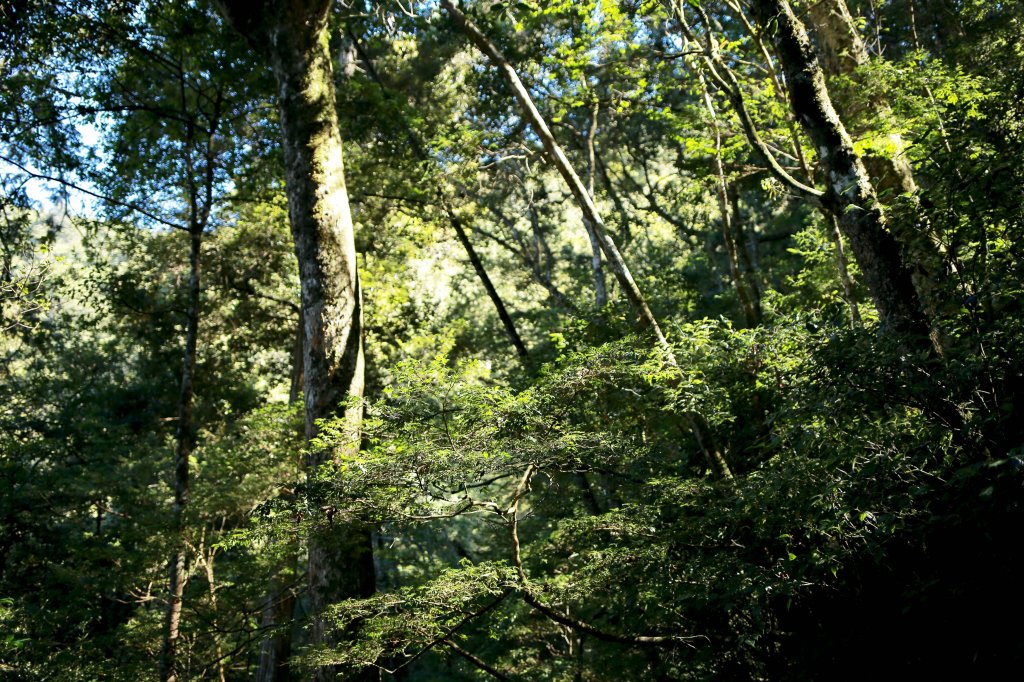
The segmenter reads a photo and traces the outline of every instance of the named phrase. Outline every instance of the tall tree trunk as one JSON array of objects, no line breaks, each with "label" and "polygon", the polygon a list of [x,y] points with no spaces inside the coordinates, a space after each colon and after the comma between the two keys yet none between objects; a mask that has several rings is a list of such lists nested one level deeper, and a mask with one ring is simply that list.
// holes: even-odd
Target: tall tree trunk
[{"label": "tall tree trunk", "polygon": [[805,29],[786,0],[755,0],[752,5],[754,15],[761,28],[773,38],[780,61],[788,81],[791,107],[818,151],[825,169],[827,187],[820,200],[838,219],[840,227],[848,238],[885,326],[899,332],[913,334],[927,334],[928,329],[909,269],[902,259],[898,242],[888,228],[884,212],[878,201],[864,165],[832,104],[822,70]]},{"label": "tall tree trunk", "polygon": [[[364,366],[361,294],[357,270],[353,230],[344,177],[341,141],[336,114],[333,76],[324,16],[317,30],[295,41],[301,31],[298,19],[278,34],[272,61],[277,82],[280,117],[282,123],[290,220],[299,263],[304,323],[304,388],[307,441],[318,435],[317,420],[339,416],[346,418],[349,442],[338,448],[358,450],[361,406],[347,404],[351,398],[362,399],[364,384]],[[327,625],[322,616],[325,607],[342,599],[372,595],[375,583],[370,531],[338,523],[314,533],[308,540],[308,573],[310,605],[313,614],[312,642],[328,644]],[[315,476],[319,467],[342,453],[313,450],[306,457],[308,475]],[[317,672],[316,680],[332,680],[337,672],[324,667]]]},{"label": "tall tree trunk", "polygon": [[[608,298],[607,289],[602,264],[602,259],[600,242],[595,230],[589,221],[585,219],[585,225],[592,249],[591,267],[594,279],[595,289],[595,303],[598,308],[602,308],[607,304]],[[596,138],[600,108],[600,102],[595,98],[592,108],[590,121],[587,134],[585,139],[587,155],[587,191],[592,199],[594,194],[596,168]]]},{"label": "tall tree trunk", "polygon": [[[861,325],[860,309],[853,295],[853,283],[849,274],[848,263],[841,232],[835,216],[819,204],[818,208],[825,220],[827,234],[833,244],[836,257],[837,273],[851,317],[851,326]],[[747,29],[763,58],[773,85],[774,94],[783,105],[787,105],[787,90],[775,67],[774,60],[761,34],[750,22],[743,8],[737,0],[726,0],[726,3]],[[786,118],[786,124],[790,134],[790,141],[792,152],[809,183],[814,183],[814,173],[803,151],[799,133],[794,116],[790,113]]]},{"label": "tall tree trunk", "polygon": [[285,682],[290,679],[290,664],[292,645],[292,634],[289,626],[292,621],[295,602],[295,566],[297,559],[294,552],[297,548],[291,545],[286,550],[284,559],[270,578],[266,600],[262,608],[260,626],[268,632],[260,643],[256,682]]},{"label": "tall tree trunk", "polygon": [[[826,73],[832,76],[846,76],[859,85],[863,85],[863,77],[857,70],[869,63],[870,59],[868,51],[845,0],[824,0],[811,4],[808,15],[819,43]],[[902,193],[911,193],[917,190],[912,169],[905,156],[906,144],[898,131],[886,134],[881,145],[870,145],[864,156],[864,164],[876,181],[877,191],[893,190]],[[869,100],[871,119],[886,118],[892,114],[890,103],[884,94],[876,93]],[[856,108],[849,102],[836,102],[846,121],[857,121],[864,112]],[[859,135],[863,132],[864,125],[854,125],[852,132]]]},{"label": "tall tree trunk", "polygon": [[[158,668],[162,682],[176,682],[181,678],[178,648],[183,597],[187,574],[186,539],[184,535],[184,517],[189,503],[190,459],[194,439],[193,404],[201,287],[200,268],[202,240],[212,209],[217,154],[214,140],[220,121],[220,97],[216,98],[208,127],[199,125],[189,105],[185,66],[178,64],[178,83],[180,114],[185,120],[185,135],[181,149],[187,202],[189,246],[189,281],[187,295],[185,344],[182,363],[182,376],[179,398],[174,471],[173,550],[169,566],[169,597],[165,620],[164,638]],[[193,154],[197,151],[196,136],[199,131],[206,133],[200,176]]]},{"label": "tall tree trunk", "polygon": [[[824,0],[812,4],[808,13],[820,46],[827,75],[847,77],[858,85],[866,85],[859,69],[870,63],[869,53],[845,0]],[[893,225],[894,234],[905,252],[915,286],[934,325],[947,297],[942,285],[947,276],[945,249],[927,224],[914,224],[902,221]],[[905,156],[906,144],[899,132],[890,132],[867,145],[863,160],[883,203],[888,203],[888,196],[894,192],[903,194],[917,191],[912,168]],[[849,100],[837,103],[846,121],[855,121],[852,132],[859,136],[869,133],[872,121],[892,117],[891,105],[883,93],[875,93],[868,101],[869,109],[857,108]],[[938,329],[933,329],[933,338],[944,347],[950,341],[940,336]]]},{"label": "tall tree trunk", "polygon": [[187,300],[185,349],[183,354],[181,383],[178,407],[174,474],[173,535],[173,550],[169,564],[169,597],[165,620],[164,638],[159,665],[160,679],[164,682],[178,682],[181,678],[178,650],[183,594],[186,581],[186,547],[182,534],[184,530],[184,516],[189,500],[189,461],[192,449],[193,429],[192,419],[193,405],[193,381],[195,372],[199,314],[200,284],[200,259],[202,239],[202,227],[193,223],[190,230],[190,270]]},{"label": "tall tree trunk", "polygon": [[[241,0],[222,0],[219,5],[235,26],[269,59],[276,81],[282,131],[289,216],[300,273],[304,337],[303,349],[306,438],[313,439],[318,433],[317,420],[339,416],[345,420],[348,442],[327,450],[311,449],[305,461],[308,477],[315,477],[321,465],[359,449],[362,411],[356,403],[362,398],[364,383],[363,322],[352,222],[345,181],[328,31],[330,0],[266,0],[254,3]],[[326,606],[344,599],[372,595],[375,584],[370,530],[341,522],[331,522],[308,537],[308,583],[312,617],[311,639],[314,644],[331,644],[327,624],[322,615]],[[316,680],[335,680],[338,671],[329,665],[316,670]],[[365,680],[375,676],[367,671]]]}]

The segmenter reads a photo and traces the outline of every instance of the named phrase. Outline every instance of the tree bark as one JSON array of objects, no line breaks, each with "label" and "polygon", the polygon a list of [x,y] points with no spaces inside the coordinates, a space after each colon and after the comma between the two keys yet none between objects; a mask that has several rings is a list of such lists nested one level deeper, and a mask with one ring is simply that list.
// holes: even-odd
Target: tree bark
[{"label": "tree bark", "polygon": [[[591,267],[594,279],[595,289],[595,303],[598,309],[602,308],[608,303],[608,294],[603,269],[600,241],[594,228],[588,220],[584,220],[592,250]],[[585,140],[587,155],[587,192],[593,198],[594,194],[596,167],[596,138],[600,108],[599,102],[595,99],[592,108],[590,122]]]},{"label": "tree bark", "polygon": [[[871,60],[868,51],[845,0],[822,0],[811,5],[808,14],[821,48],[826,73],[833,76],[846,76],[859,85],[863,85],[863,78],[857,71]],[[884,151],[872,148],[864,154],[864,162],[875,183],[876,190],[883,193],[894,191],[900,193],[911,193],[917,190],[912,169],[905,156],[906,144],[899,132],[890,132],[881,140]],[[891,106],[884,95],[876,94],[870,98],[872,118],[891,116]],[[854,121],[860,118],[860,111],[855,109],[849,102],[838,102],[847,121]],[[852,132],[856,135],[864,132],[863,125],[854,127]]]},{"label": "tree bark", "polygon": [[[318,420],[340,416],[346,422],[348,441],[329,450],[310,450],[305,462],[308,477],[314,478],[320,466],[358,450],[364,375],[362,310],[352,222],[345,181],[328,31],[329,0],[264,0],[260,2],[221,0],[220,7],[235,27],[269,60],[277,85],[278,108],[281,121],[290,222],[300,273],[304,334],[303,349],[306,440],[318,435]],[[332,644],[322,612],[330,603],[372,595],[375,583],[370,530],[338,521],[313,532],[308,539],[308,584],[312,616],[311,639],[314,644]],[[329,665],[316,670],[315,680],[335,680],[339,672]],[[375,677],[367,671],[365,680]]]},{"label": "tree bark", "polygon": [[928,327],[909,270],[901,257],[899,244],[888,227],[883,209],[878,201],[864,165],[832,104],[822,70],[805,29],[786,0],[756,0],[752,5],[754,15],[761,29],[772,37],[788,83],[791,107],[817,149],[825,170],[827,188],[820,200],[837,218],[843,232],[848,238],[885,327],[901,333],[927,335]]},{"label": "tree bark", "polygon": [[[848,101],[838,103],[846,120],[855,122],[852,134],[876,139],[881,144],[869,144],[862,158],[883,204],[889,202],[891,193],[912,194],[917,190],[912,168],[905,156],[906,144],[899,132],[891,132],[881,136],[871,134],[870,126],[873,119],[885,119],[892,115],[891,105],[883,93],[875,93],[868,101],[869,111],[858,108]],[[848,77],[856,85],[865,85],[860,69],[869,63],[870,56],[845,0],[822,0],[811,5],[808,13],[818,39],[827,75]],[[893,225],[894,235],[905,251],[907,261],[911,266],[912,279],[934,328],[946,297],[942,284],[948,275],[944,247],[925,222],[917,225],[902,222]],[[932,333],[937,345],[946,346],[949,342],[935,326]]]}]

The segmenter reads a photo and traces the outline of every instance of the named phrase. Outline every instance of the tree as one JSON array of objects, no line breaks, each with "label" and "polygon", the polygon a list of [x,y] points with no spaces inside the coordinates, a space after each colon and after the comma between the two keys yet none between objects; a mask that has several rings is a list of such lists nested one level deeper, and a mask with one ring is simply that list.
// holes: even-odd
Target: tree
[{"label": "tree", "polygon": [[826,206],[837,216],[844,233],[849,239],[876,305],[886,325],[897,332],[919,335],[928,333],[921,302],[911,280],[911,274],[902,257],[898,243],[887,226],[884,210],[878,200],[862,160],[832,104],[822,71],[806,31],[786,0],[759,0],[753,4],[754,15],[760,27],[772,37],[787,80],[792,109],[820,154],[827,180],[827,188],[822,198]]},{"label": "tree", "polygon": [[[822,69],[803,25],[785,0],[759,0],[751,6],[758,25],[773,41],[786,79],[792,111],[818,150],[825,171],[827,186],[823,192],[796,180],[780,166],[757,132],[738,83],[719,56],[713,37],[708,36],[703,57],[714,82],[730,99],[740,118],[750,142],[778,178],[801,195],[820,203],[836,217],[851,246],[884,324],[892,331],[913,336],[928,336],[928,326],[918,294],[913,285],[910,271],[902,257],[898,243],[888,228],[884,210],[878,200],[863,163],[832,103]],[[675,11],[685,30],[690,31],[680,8]],[[697,6],[703,22],[710,32],[708,15]]]},{"label": "tree", "polygon": [[[444,7],[297,2],[229,3],[254,46],[203,3],[69,1],[9,4],[0,19],[0,161],[0,674],[30,681],[153,678],[166,639],[168,604],[181,606],[172,671],[180,681],[389,676],[414,682],[445,679],[660,680],[862,678],[881,657],[896,671],[995,676],[1024,660],[1024,644],[1002,624],[1024,608],[1015,591],[1021,479],[1024,256],[1021,252],[1024,61],[1019,42],[1024,7],[981,0],[844,1],[880,52],[844,78],[806,60],[822,36],[796,29],[782,2],[768,24],[737,0],[686,2],[460,3],[471,41]],[[898,229],[913,224],[941,238],[960,285],[935,288],[951,350],[939,359],[923,337],[932,310],[917,329],[895,328],[891,309],[878,310],[858,262],[836,280],[833,231],[860,230],[915,269]],[[872,97],[884,91],[914,167],[914,197],[829,186],[885,126]],[[609,304],[597,306],[594,249],[583,218],[597,214],[663,334],[657,343],[616,279],[608,278]],[[347,542],[359,542],[367,590],[334,590],[305,573],[306,545],[316,567],[356,571]],[[173,452],[187,447],[188,503],[174,516]],[[300,406],[305,360],[312,357],[321,390]],[[358,336],[364,348],[363,402],[351,393],[358,374]],[[192,380],[190,429],[182,418],[182,378]],[[169,555],[176,570],[178,600],[167,599]],[[516,336],[531,357],[527,368],[511,350]]]},{"label": "tree", "polygon": [[540,138],[549,160],[562,177],[584,215],[584,219],[595,236],[610,264],[613,272],[642,325],[650,328],[659,346],[667,348],[667,341],[643,294],[636,283],[617,246],[608,234],[601,216],[591,195],[569,162],[546,122],[534,103],[531,95],[519,78],[515,70],[501,52],[466,15],[449,0],[442,0],[441,4],[457,26],[502,74],[535,134]]},{"label": "tree", "polygon": [[[869,91],[866,96],[851,92],[837,99],[837,107],[845,121],[853,122],[851,130],[859,138],[863,163],[871,178],[880,202],[888,205],[901,195],[908,195],[910,203],[920,212],[916,197],[912,196],[918,189],[907,153],[907,145],[900,131],[895,128],[893,109],[884,92],[869,88],[865,78],[870,61],[868,50],[845,0],[832,0],[812,5],[808,14],[821,49],[825,71],[833,83],[844,80],[861,91]],[[915,287],[932,322],[934,339],[940,340],[940,327],[947,323],[938,319],[945,306],[947,295],[943,290],[948,268],[945,250],[931,226],[907,218],[890,221],[891,228],[905,254]],[[949,345],[948,336],[940,345]]]},{"label": "tree", "polygon": [[[312,483],[322,465],[345,458],[358,450],[364,367],[361,291],[357,269],[352,221],[345,184],[342,147],[336,110],[332,58],[328,48],[330,0],[308,0],[297,4],[271,0],[254,4],[224,0],[219,5],[226,17],[271,67],[277,84],[277,99],[282,132],[289,213],[302,285],[304,391],[307,439],[312,441],[319,431],[318,420],[340,413],[345,415],[351,441],[334,452],[314,448],[305,463]],[[374,590],[374,574],[369,532],[361,527],[333,522],[308,539],[308,579],[313,614],[312,642],[325,643],[330,640],[320,613],[329,604],[348,597],[365,596]],[[316,673],[318,679],[332,679],[336,672],[325,668]]]}]

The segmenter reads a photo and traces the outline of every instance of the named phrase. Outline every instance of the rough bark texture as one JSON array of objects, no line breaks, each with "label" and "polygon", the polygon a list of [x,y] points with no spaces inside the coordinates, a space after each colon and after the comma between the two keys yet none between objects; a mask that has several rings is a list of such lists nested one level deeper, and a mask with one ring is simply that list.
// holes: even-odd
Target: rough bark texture
[{"label": "rough bark texture", "polygon": [[[855,84],[864,86],[864,77],[858,70],[869,63],[870,56],[845,0],[825,0],[812,4],[808,15],[814,27],[827,74],[849,78]],[[934,323],[946,297],[941,286],[948,274],[942,245],[927,226],[902,221],[893,225],[894,235],[904,250],[914,283],[927,313]],[[906,143],[897,131],[873,138],[863,156],[863,161],[882,202],[886,203],[897,194],[914,193],[917,189],[912,168],[905,156]],[[889,118],[892,112],[888,99],[881,93],[876,93],[868,101],[866,111],[845,100],[837,103],[846,121],[855,121],[852,134],[859,137],[866,135],[873,120]],[[938,341],[940,337],[937,328],[932,335]]]},{"label": "rough bark texture", "polygon": [[195,372],[199,314],[200,282],[200,260],[202,237],[202,228],[193,224],[190,233],[190,271],[187,300],[186,325],[186,339],[182,365],[182,377],[179,400],[174,473],[173,533],[175,546],[169,563],[169,599],[165,619],[165,632],[159,666],[160,678],[165,682],[176,682],[181,679],[177,654],[184,587],[186,580],[186,556],[184,540],[181,536],[184,524],[184,514],[189,502],[189,459],[192,451],[193,427],[192,421],[193,403],[193,381]]},{"label": "rough bark texture", "polygon": [[[304,344],[305,406],[307,440],[317,436],[317,421],[343,412],[349,422],[351,450],[359,447],[360,406],[346,406],[348,400],[362,398],[364,366],[361,297],[357,272],[352,224],[342,166],[342,145],[337,123],[331,61],[325,25],[295,45],[276,44],[272,61],[278,84],[280,116],[282,122],[290,219],[299,264],[305,329]],[[327,642],[324,622],[319,616],[327,605],[346,598],[369,596],[375,587],[370,534],[365,530],[339,524],[308,538],[308,573],[310,605],[314,617],[312,640],[316,643]],[[339,453],[312,451],[306,459],[307,470],[313,475],[319,466]],[[334,679],[335,672],[321,668],[317,679]]]},{"label": "rough bark texture", "polygon": [[[358,449],[361,409],[349,403],[362,397],[364,378],[362,311],[352,222],[346,189],[327,26],[331,0],[265,0],[257,3],[225,0],[219,4],[234,25],[269,59],[276,81],[282,132],[290,222],[300,273],[304,335],[303,351],[306,439],[317,436],[317,420],[341,415],[348,421],[349,443],[328,451],[311,450],[305,463],[311,477],[322,464],[344,454],[339,450]],[[311,638],[314,644],[330,643],[325,622],[320,616],[327,605],[348,598],[369,596],[375,585],[370,532],[337,520],[308,538],[308,581],[312,621]],[[337,671],[325,666],[316,672],[316,680],[336,679]]]},{"label": "rough bark texture", "polygon": [[927,334],[927,329],[920,301],[911,279],[911,273],[902,260],[899,245],[887,226],[883,210],[878,201],[864,165],[831,102],[822,70],[805,29],[786,0],[756,0],[752,5],[755,17],[761,28],[773,37],[779,59],[788,80],[791,105],[796,116],[816,147],[825,169],[827,186],[821,202],[838,218],[843,233],[847,236],[884,325],[896,331],[914,334]]},{"label": "rough bark texture", "polygon": [[[856,26],[845,0],[825,0],[812,4],[808,13],[820,46],[826,72],[831,75],[849,77],[858,85],[864,80],[857,70],[870,62],[868,50]],[[905,156],[906,144],[899,132],[891,132],[884,135],[864,156],[864,162],[874,181],[876,190],[881,193],[883,201],[893,193],[911,193],[917,190],[912,169]],[[891,106],[883,94],[876,94],[870,100],[871,118],[891,116]],[[848,102],[838,102],[839,106],[848,121],[860,119],[860,112]],[[863,133],[858,126],[852,130],[854,136]],[[883,149],[873,149],[879,146]]]}]

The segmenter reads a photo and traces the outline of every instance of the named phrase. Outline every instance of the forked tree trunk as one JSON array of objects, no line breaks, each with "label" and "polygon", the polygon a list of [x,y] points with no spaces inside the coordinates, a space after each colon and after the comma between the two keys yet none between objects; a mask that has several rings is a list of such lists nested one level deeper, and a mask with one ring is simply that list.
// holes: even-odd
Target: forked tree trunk
[{"label": "forked tree trunk", "polygon": [[[870,62],[869,53],[845,0],[822,0],[811,5],[808,13],[820,46],[827,75],[847,77],[858,85],[866,85],[860,69]],[[915,286],[933,326],[933,338],[938,346],[948,346],[950,341],[941,335],[936,325],[947,296],[943,286],[948,274],[944,247],[926,223],[917,224],[901,221],[893,225],[894,235],[904,250]],[[905,194],[917,191],[912,168],[905,155],[907,145],[898,131],[882,135],[869,135],[863,160],[882,202],[888,204],[894,193]],[[846,100],[838,105],[846,121],[858,121],[852,133],[861,137],[870,132],[872,120],[889,118],[892,114],[890,102],[883,93],[875,92],[869,99],[867,113]]]},{"label": "forked tree trunk", "polygon": [[[364,375],[362,309],[351,215],[346,190],[328,31],[330,0],[221,0],[220,6],[228,18],[269,61],[275,77],[282,132],[290,222],[299,266],[304,327],[303,355],[306,439],[317,436],[317,420],[340,416],[346,421],[347,442],[329,450],[311,450],[305,462],[308,476],[314,477],[321,465],[358,450]],[[331,644],[323,614],[325,607],[340,600],[371,595],[375,585],[370,530],[335,520],[308,537],[308,583],[312,620],[311,637],[314,644]],[[316,680],[335,680],[338,671],[328,666],[317,669]],[[367,671],[365,679],[375,677]]]},{"label": "forked tree trunk", "polygon": [[[811,4],[808,15],[821,48],[826,74],[849,77],[859,85],[863,85],[863,78],[857,70],[869,63],[870,59],[868,51],[845,0],[822,0]],[[905,156],[906,144],[899,132],[891,132],[865,153],[864,161],[867,168],[875,178],[877,191],[913,192],[917,189],[913,175],[913,171]],[[891,106],[884,94],[876,93],[869,100],[873,118],[891,116]],[[847,102],[839,102],[839,106],[848,122],[859,119],[861,112],[856,110]]]}]

